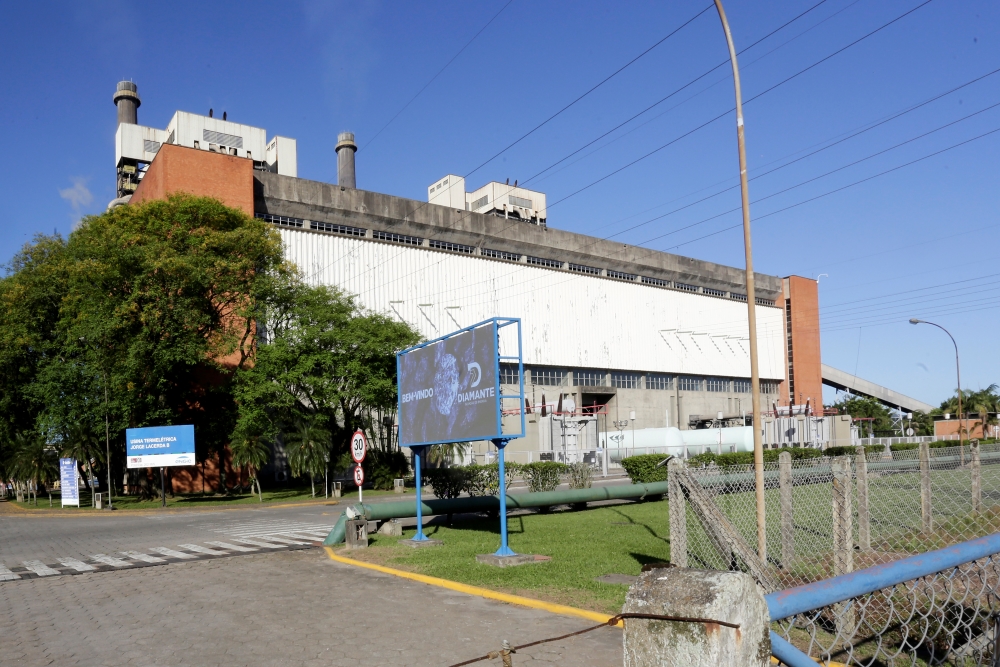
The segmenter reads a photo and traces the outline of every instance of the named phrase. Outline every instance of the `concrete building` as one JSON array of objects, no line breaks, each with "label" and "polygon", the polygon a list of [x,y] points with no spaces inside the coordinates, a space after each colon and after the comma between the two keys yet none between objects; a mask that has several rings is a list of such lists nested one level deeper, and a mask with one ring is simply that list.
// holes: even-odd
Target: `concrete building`
[{"label": "concrete building", "polygon": [[[494,316],[522,318],[529,437],[511,443],[510,450],[552,451],[567,432],[539,419],[541,411],[573,414],[588,423],[572,434],[585,447],[623,420],[636,429],[670,426],[686,429],[719,422],[740,426],[750,409],[750,367],[745,283],[743,269],[586,236],[548,226],[544,194],[495,181],[468,193],[463,178],[450,174],[429,187],[427,203],[356,188],[354,135],[342,132],[337,139],[338,185],[298,178],[294,140],[276,137],[265,144],[265,130],[178,111],[165,131],[122,122],[115,137],[118,175],[135,176],[113,204],[159,198],[178,191],[215,197],[275,225],[285,245],[285,252],[310,283],[334,285],[356,296],[363,307],[406,321],[429,339]],[[821,415],[822,388],[817,283],[812,279],[756,274],[759,359],[764,409],[806,404]],[[131,104],[139,98],[133,83],[120,102]],[[504,382],[516,382],[516,367],[502,368]]]}]

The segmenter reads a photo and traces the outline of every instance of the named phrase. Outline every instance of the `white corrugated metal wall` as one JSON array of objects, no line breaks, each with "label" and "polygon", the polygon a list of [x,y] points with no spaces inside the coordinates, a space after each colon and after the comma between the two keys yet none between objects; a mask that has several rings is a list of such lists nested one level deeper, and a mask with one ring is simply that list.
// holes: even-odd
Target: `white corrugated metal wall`
[{"label": "white corrugated metal wall", "polygon": [[[407,321],[429,339],[495,316],[522,318],[524,363],[574,368],[592,368],[743,377],[749,377],[746,304],[742,302],[610,279],[429,249],[341,236],[280,229],[288,259],[298,265],[308,283],[335,285],[357,296],[363,307]],[[766,379],[783,380],[782,313],[778,308],[760,307],[758,313],[760,375]]]}]

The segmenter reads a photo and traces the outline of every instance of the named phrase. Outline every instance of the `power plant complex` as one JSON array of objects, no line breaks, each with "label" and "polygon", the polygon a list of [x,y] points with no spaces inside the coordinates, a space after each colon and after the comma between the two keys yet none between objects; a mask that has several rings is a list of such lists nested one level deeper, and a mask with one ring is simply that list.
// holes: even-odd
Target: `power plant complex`
[{"label": "power plant complex", "polygon": [[[354,296],[362,307],[407,322],[429,340],[496,316],[521,318],[528,436],[511,442],[507,452],[516,460],[565,459],[571,453],[632,444],[706,428],[742,427],[750,423],[750,365],[744,269],[582,235],[549,226],[545,194],[506,183],[490,182],[468,192],[464,177],[448,174],[429,184],[425,202],[357,188],[355,135],[344,131],[332,143],[339,171],[336,185],[298,178],[296,141],[228,120],[178,111],[164,130],[138,125],[139,94],[135,83],[120,82],[114,97],[119,122],[115,139],[117,197],[111,206],[162,198],[175,191],[210,196],[276,226],[287,258],[298,266],[306,282],[334,286]],[[811,278],[756,274],[758,342],[765,443],[769,446],[796,444],[819,445],[849,438],[849,428],[823,412],[823,383],[868,394],[895,408],[929,410],[930,406],[822,365],[817,283]],[[501,367],[501,384],[517,383],[517,366]],[[476,443],[475,451],[487,455],[488,443]]]}]

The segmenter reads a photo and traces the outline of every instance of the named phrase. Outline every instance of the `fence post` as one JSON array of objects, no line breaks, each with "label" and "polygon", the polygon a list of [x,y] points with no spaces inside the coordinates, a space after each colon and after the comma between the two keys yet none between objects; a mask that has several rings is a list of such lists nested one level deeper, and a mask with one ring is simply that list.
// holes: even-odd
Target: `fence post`
[{"label": "fence post", "polygon": [[795,558],[794,550],[793,492],[791,455],[787,452],[780,452],[779,457],[779,476],[781,548],[782,567],[787,569]]},{"label": "fence post", "polygon": [[[853,552],[852,469],[850,456],[836,457],[832,465],[833,478],[832,483],[834,571],[834,576],[850,573],[853,569]],[[850,642],[855,628],[855,614],[849,602],[834,605],[835,622],[839,639],[845,643]]]},{"label": "fence post", "polygon": [[688,563],[686,508],[686,502],[680,482],[676,473],[684,469],[684,460],[673,457],[668,463],[668,503],[670,538],[670,562],[678,567],[686,568]]},{"label": "fence post", "polygon": [[856,454],[856,468],[858,532],[858,542],[859,548],[862,552],[870,550],[871,544],[867,467],[866,454],[864,448],[859,448]]},{"label": "fence post", "polygon": [[970,445],[971,461],[971,478],[972,500],[972,512],[979,514],[982,510],[981,468],[979,443],[976,442]]},{"label": "fence post", "polygon": [[[645,571],[628,591],[622,613],[673,616],[675,620],[628,618],[624,620],[623,667],[715,667],[719,665],[730,667],[767,667],[770,663],[769,612],[763,593],[754,578],[741,572],[672,568]],[[692,621],[680,621],[677,616]]]},{"label": "fence post", "polygon": [[929,446],[926,442],[920,444],[919,451],[920,482],[921,504],[921,527],[923,532],[928,533],[932,531],[933,525],[932,526],[931,484],[929,458]]}]

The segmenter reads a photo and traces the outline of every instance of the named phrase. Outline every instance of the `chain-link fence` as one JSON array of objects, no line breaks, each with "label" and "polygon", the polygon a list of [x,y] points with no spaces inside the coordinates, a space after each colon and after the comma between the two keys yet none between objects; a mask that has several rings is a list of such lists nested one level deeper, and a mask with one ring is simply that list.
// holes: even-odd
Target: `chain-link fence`
[{"label": "chain-link fence", "polygon": [[[765,464],[767,560],[757,564],[776,590],[835,576],[990,534],[1000,532],[1000,444],[931,449],[925,443],[915,450],[870,453],[847,457],[792,460],[786,455],[778,462]],[[746,545],[749,559],[757,552],[755,480],[752,466],[681,468],[675,464],[672,470],[683,470],[677,481],[690,480],[690,485],[673,493],[683,492],[686,498],[683,528],[674,508],[671,541],[675,561],[685,560],[688,567],[712,569],[751,569],[735,543]],[[686,558],[677,552],[679,547],[684,549]]]}]

